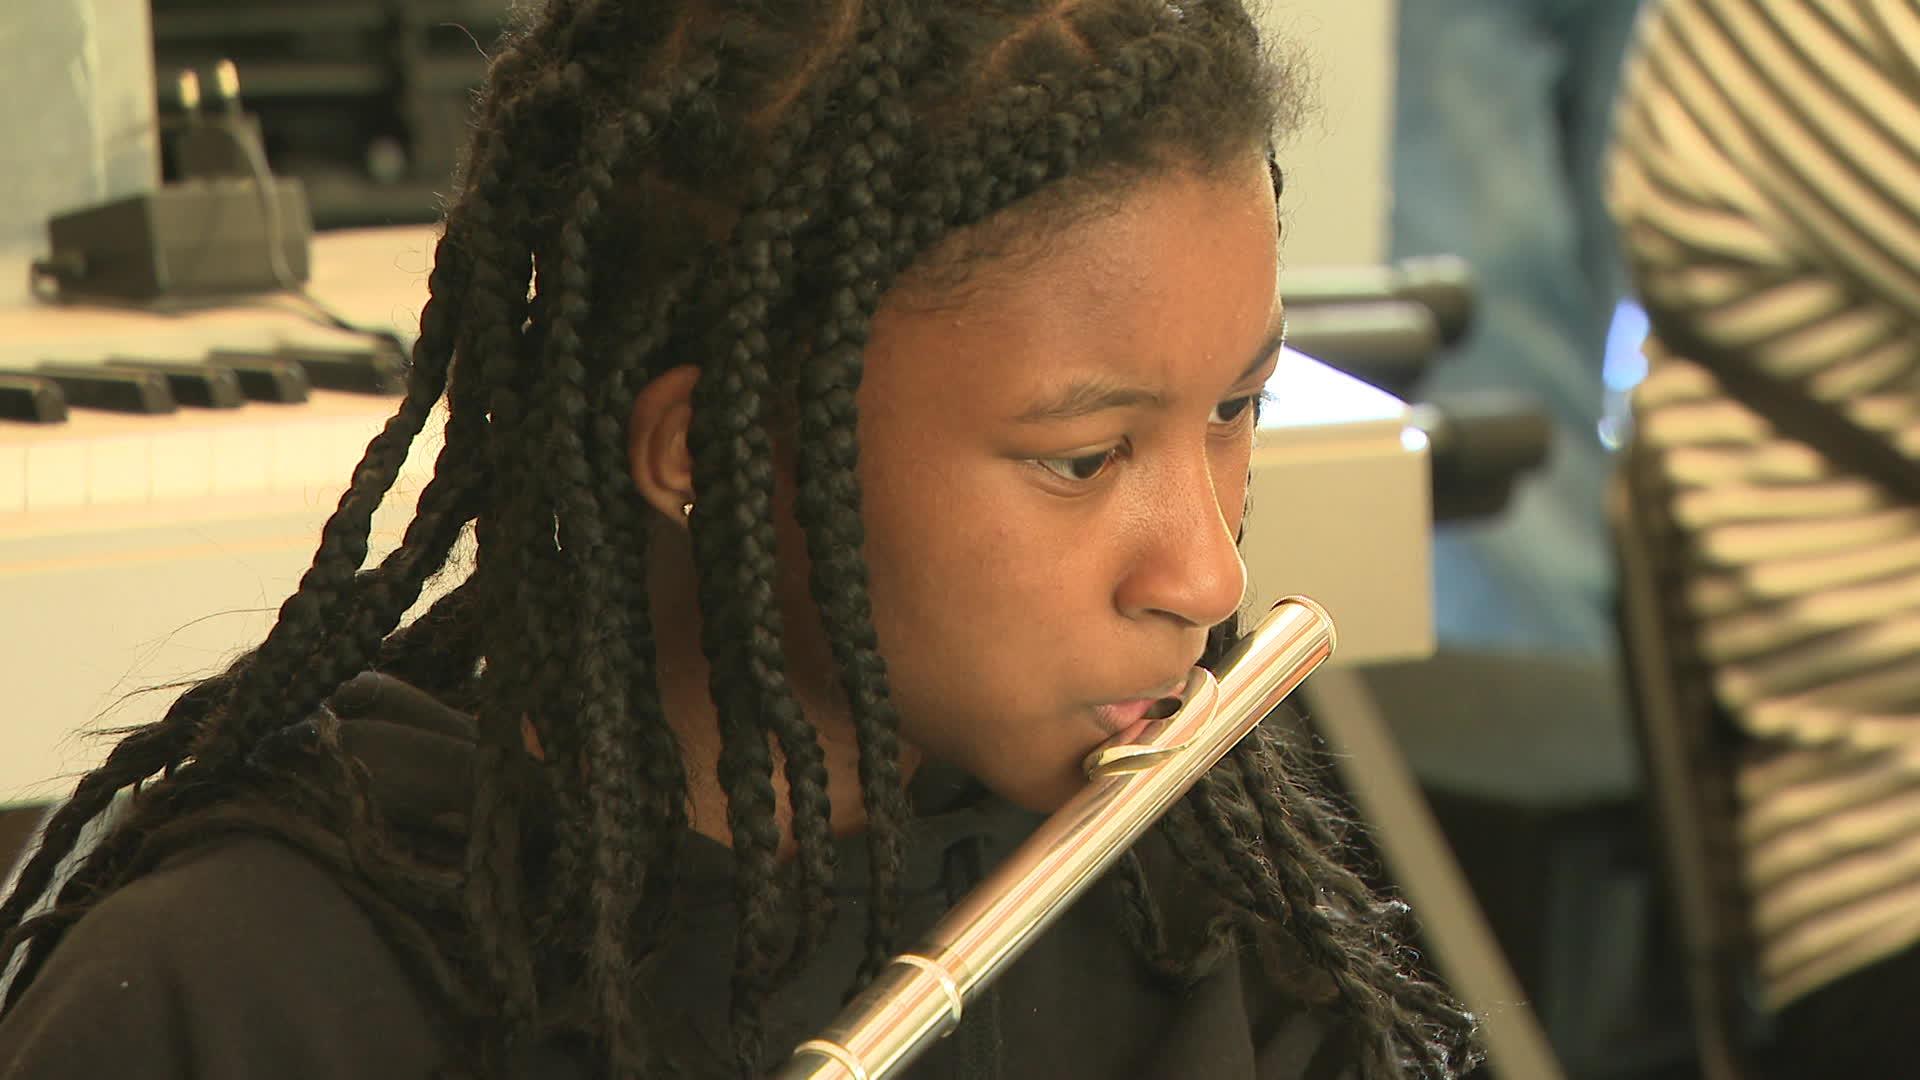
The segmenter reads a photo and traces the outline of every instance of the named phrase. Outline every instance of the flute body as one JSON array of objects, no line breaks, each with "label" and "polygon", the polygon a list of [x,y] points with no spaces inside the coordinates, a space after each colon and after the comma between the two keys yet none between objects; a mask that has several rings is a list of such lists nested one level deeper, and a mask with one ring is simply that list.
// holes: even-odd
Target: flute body
[{"label": "flute body", "polygon": [[1089,784],[1059,809],[934,926],[916,948],[898,956],[817,1037],[803,1042],[772,1080],[879,1080],[905,1067],[960,1022],[967,1000],[1018,956],[1202,776],[1257,725],[1333,651],[1336,636],[1330,617],[1317,603],[1296,597],[1281,600],[1221,663],[1218,676],[1198,667],[1190,674],[1182,705],[1171,716],[1153,723],[1131,742],[1104,745],[1085,760]]}]

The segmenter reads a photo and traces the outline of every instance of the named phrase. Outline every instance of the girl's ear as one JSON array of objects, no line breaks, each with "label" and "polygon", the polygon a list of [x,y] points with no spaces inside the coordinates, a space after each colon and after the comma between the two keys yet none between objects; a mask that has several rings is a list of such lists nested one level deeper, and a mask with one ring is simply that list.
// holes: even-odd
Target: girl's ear
[{"label": "girl's ear", "polygon": [[667,370],[650,381],[636,397],[629,422],[628,443],[630,473],[637,491],[650,505],[673,522],[684,523],[688,506],[694,501],[691,474],[691,459],[687,446],[687,433],[691,418],[691,395],[700,375],[698,366],[683,365]]}]

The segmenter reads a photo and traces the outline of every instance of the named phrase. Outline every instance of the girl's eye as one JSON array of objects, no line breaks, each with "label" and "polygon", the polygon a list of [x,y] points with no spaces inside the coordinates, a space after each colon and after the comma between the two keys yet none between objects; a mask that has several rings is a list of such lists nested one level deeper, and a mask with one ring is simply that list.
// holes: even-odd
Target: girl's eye
[{"label": "girl's eye", "polygon": [[1121,456],[1124,447],[1118,445],[1096,453],[1071,457],[1033,459],[1036,464],[1063,479],[1075,483],[1087,483],[1097,478],[1106,471],[1109,466]]},{"label": "girl's eye", "polygon": [[1209,419],[1211,423],[1221,426],[1230,426],[1246,418],[1250,411],[1256,416],[1259,404],[1267,398],[1267,394],[1261,393],[1231,398],[1216,405]]}]

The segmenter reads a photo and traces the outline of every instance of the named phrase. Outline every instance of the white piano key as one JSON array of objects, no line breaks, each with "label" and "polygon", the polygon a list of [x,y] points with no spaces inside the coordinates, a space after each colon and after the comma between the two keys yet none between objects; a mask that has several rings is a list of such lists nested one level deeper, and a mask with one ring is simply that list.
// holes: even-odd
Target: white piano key
[{"label": "white piano key", "polygon": [[27,461],[28,451],[25,445],[0,445],[0,514],[23,512],[27,509]]},{"label": "white piano key", "polygon": [[340,450],[338,434],[318,425],[303,424],[286,426],[274,432],[270,448],[270,485],[274,490],[306,493],[310,501],[319,502],[326,489],[343,487],[353,464]]},{"label": "white piano key", "polygon": [[151,443],[151,484],[148,498],[154,502],[201,497],[214,494],[214,436],[212,432],[192,427],[171,427],[153,436]]},{"label": "white piano key", "polygon": [[88,505],[117,505],[145,503],[150,499],[152,486],[152,436],[123,435],[86,443],[87,470],[85,500]]},{"label": "white piano key", "polygon": [[29,512],[85,506],[88,477],[88,451],[85,442],[62,439],[27,445],[26,508]]},{"label": "white piano key", "polygon": [[243,495],[263,493],[271,489],[274,429],[270,426],[263,430],[240,427],[220,427],[209,432],[211,466],[208,487],[213,495]]},{"label": "white piano key", "polygon": [[343,491],[351,481],[353,469],[365,455],[368,444],[378,432],[385,419],[383,415],[377,421],[358,428],[346,427],[335,429],[330,454],[347,463],[347,468],[334,471],[330,476],[314,476],[315,481],[338,491]]}]

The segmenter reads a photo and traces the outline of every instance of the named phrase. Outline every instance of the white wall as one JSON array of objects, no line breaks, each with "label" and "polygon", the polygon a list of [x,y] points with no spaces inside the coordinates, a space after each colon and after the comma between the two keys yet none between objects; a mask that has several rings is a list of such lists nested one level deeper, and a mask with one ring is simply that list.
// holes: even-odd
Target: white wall
[{"label": "white wall", "polygon": [[1256,13],[1265,35],[1301,54],[1313,76],[1316,103],[1302,129],[1281,146],[1281,161],[1289,179],[1283,207],[1286,233],[1283,255],[1289,267],[1380,262],[1388,256],[1386,233],[1390,195],[1389,163],[1393,86],[1395,0],[1250,0],[1266,8]]},{"label": "white wall", "polygon": [[[0,0],[0,186],[0,255],[36,257],[46,254],[46,218],[55,213],[154,188],[158,179],[157,141],[154,131],[154,66],[148,0]],[[27,281],[19,274],[0,279],[0,307],[15,306],[27,299]]]}]

